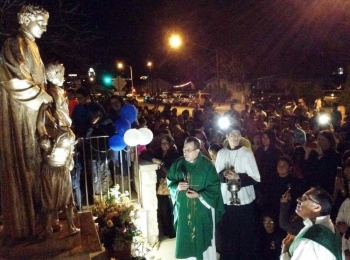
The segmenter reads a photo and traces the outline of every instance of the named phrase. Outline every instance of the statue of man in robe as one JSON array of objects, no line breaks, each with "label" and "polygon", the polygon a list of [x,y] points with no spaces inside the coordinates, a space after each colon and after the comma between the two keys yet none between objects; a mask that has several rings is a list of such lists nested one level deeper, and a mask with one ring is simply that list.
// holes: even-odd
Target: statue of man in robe
[{"label": "statue of man in robe", "polygon": [[49,13],[40,6],[28,5],[22,7],[18,14],[18,19],[20,26],[18,33],[6,39],[2,47],[0,59],[0,159],[1,206],[3,221],[3,234],[7,241],[13,241],[28,238],[35,235],[36,219],[39,212],[40,200],[39,177],[41,156],[36,134],[36,120],[41,104],[52,102],[52,98],[46,91],[45,69],[35,39],[40,37],[45,32],[48,23]]}]

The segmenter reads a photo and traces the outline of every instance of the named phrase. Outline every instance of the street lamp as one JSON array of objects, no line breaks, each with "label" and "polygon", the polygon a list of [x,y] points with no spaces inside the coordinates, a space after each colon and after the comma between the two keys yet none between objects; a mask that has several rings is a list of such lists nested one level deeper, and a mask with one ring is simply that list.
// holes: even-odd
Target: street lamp
[{"label": "street lamp", "polygon": [[[132,66],[128,65],[125,64],[125,66],[129,67],[130,71],[130,77],[131,85],[132,93],[134,92],[133,77],[133,75]],[[117,65],[118,69],[123,69],[124,67],[124,63],[120,62],[118,62]]]},{"label": "street lamp", "polygon": [[95,80],[95,72],[93,68],[89,68],[88,72],[88,76],[91,83],[92,82]]},{"label": "street lamp", "polygon": [[[218,87],[220,87],[219,67],[219,53],[217,49],[211,49],[204,46],[190,41],[186,41],[186,43],[189,43],[200,48],[205,49],[210,51],[215,52],[216,60],[216,74]],[[177,35],[172,35],[169,39],[169,46],[170,44],[171,48],[178,49],[182,44],[182,40],[181,36]]]},{"label": "street lamp", "polygon": [[[148,72],[148,91],[150,91],[150,78],[151,74],[150,72],[153,65],[154,64],[150,61],[147,62]],[[153,81],[152,83],[152,95],[153,93]]]},{"label": "street lamp", "polygon": [[176,49],[180,47],[182,44],[182,40],[180,36],[178,35],[172,35],[169,39],[169,43],[171,47]]}]

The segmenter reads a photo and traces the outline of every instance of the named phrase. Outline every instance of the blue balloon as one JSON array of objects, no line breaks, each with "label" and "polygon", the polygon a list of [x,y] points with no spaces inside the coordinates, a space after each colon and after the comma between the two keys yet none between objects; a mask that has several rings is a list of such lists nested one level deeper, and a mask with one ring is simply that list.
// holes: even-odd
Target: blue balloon
[{"label": "blue balloon", "polygon": [[131,128],[131,123],[126,119],[122,118],[118,118],[114,123],[114,127],[116,132],[119,134],[123,135],[125,132]]},{"label": "blue balloon", "polygon": [[119,151],[123,150],[126,146],[126,143],[124,141],[123,134],[117,134],[113,136],[109,139],[109,145],[111,149],[115,151]]},{"label": "blue balloon", "polygon": [[137,110],[135,106],[130,104],[126,104],[124,105],[123,105],[120,111],[120,117],[124,119],[126,119],[132,124],[137,118]]}]

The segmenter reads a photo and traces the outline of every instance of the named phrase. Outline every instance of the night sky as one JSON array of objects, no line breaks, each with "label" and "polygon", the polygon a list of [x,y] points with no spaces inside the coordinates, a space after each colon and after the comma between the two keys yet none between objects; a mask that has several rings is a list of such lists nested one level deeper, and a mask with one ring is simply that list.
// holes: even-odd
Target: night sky
[{"label": "night sky", "polygon": [[[204,0],[198,1],[180,0],[176,1],[146,0],[98,0],[74,1],[40,0],[35,2],[44,6],[50,13],[48,30],[38,42],[44,62],[57,59],[64,62],[69,71],[84,72],[91,66],[100,74],[108,72],[116,74],[115,61],[120,60],[133,67],[135,79],[147,74],[146,61],[151,59],[154,64],[153,73],[175,84],[188,81],[202,82],[215,75],[215,49],[220,53],[220,70],[227,78],[233,78],[248,74],[258,77],[281,73],[301,75],[322,76],[329,74],[340,66],[348,66],[350,59],[348,48],[350,40],[350,1],[344,0],[267,0],[263,1],[243,0],[212,1]],[[168,36],[174,32],[180,33],[186,41],[180,51],[171,50],[167,44]],[[3,19],[1,32],[9,33],[11,28],[8,24],[9,18],[5,24]],[[14,17],[16,8],[12,7],[7,12],[7,17]],[[0,40],[4,40],[4,35],[0,34]],[[195,45],[200,45],[206,48],[201,48]]]}]

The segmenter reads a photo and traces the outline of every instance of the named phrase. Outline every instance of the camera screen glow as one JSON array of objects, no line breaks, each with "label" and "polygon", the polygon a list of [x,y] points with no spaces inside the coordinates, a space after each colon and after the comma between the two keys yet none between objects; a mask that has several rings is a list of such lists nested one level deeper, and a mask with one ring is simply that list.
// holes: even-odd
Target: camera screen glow
[{"label": "camera screen glow", "polygon": [[228,128],[230,125],[230,121],[228,117],[220,117],[218,121],[218,124],[219,128],[224,130]]},{"label": "camera screen glow", "polygon": [[330,117],[328,115],[322,114],[324,115],[320,115],[319,119],[319,123],[321,124],[325,124],[329,123]]}]

